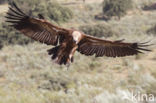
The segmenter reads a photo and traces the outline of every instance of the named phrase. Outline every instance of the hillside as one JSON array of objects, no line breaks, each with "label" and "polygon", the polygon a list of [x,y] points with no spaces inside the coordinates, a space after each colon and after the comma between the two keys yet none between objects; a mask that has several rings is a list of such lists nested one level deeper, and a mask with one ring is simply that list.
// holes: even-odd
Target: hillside
[{"label": "hillside", "polygon": [[[0,103],[145,103],[144,101],[138,102],[130,100],[123,99],[124,96],[131,98],[131,94],[132,92],[144,94],[152,94],[156,98],[156,46],[149,47],[153,52],[145,52],[144,54],[140,54],[136,56],[131,56],[120,58],[110,58],[106,57],[96,58],[94,56],[90,57],[85,56],[77,52],[75,55],[75,62],[68,68],[65,66],[60,66],[56,64],[51,60],[46,51],[48,49],[52,47],[35,42],[27,45],[7,45],[3,47],[0,51]],[[144,11],[138,8],[146,2],[148,5],[148,0],[135,0],[137,7],[130,11],[123,17],[119,20],[113,19],[108,22],[94,19],[95,15],[102,12],[102,6],[101,4],[102,0],[86,0],[85,4],[80,0],[58,0],[60,4],[69,8],[74,11],[74,18],[67,22],[58,24],[60,26],[67,28],[72,28],[79,29],[80,26],[89,25],[100,24],[109,25],[113,30],[120,35],[114,35],[110,37],[104,37],[104,39],[112,40],[116,40],[125,39],[126,42],[145,42],[151,40],[150,44],[151,43],[156,43],[156,34],[147,34],[147,30],[156,24],[156,10],[150,11]],[[4,17],[8,5],[0,5],[0,13],[1,15],[0,20],[4,20],[3,15]],[[153,102],[145,102],[148,103],[156,103],[156,100]],[[150,2],[154,2],[154,0],[150,0]]]}]

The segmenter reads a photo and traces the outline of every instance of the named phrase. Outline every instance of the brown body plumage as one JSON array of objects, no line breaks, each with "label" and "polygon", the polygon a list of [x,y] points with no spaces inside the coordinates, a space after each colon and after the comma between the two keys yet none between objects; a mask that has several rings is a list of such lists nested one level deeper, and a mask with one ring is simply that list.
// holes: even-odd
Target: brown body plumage
[{"label": "brown body plumage", "polygon": [[112,57],[120,57],[138,54],[138,53],[142,53],[142,51],[151,51],[143,47],[150,46],[145,44],[147,43],[125,43],[121,41],[123,40],[114,41],[110,41],[97,38],[87,35],[78,31],[63,28],[56,26],[49,22],[45,20],[43,16],[39,13],[39,18],[35,18],[27,15],[17,7],[15,3],[13,2],[9,8],[9,10],[6,17],[8,22],[12,23],[13,27],[18,30],[25,35],[35,40],[48,45],[51,45],[56,46],[48,51],[49,55],[52,55],[51,59],[55,60],[58,64],[68,64],[73,61],[73,56],[75,52],[76,51],[77,51],[88,56],[96,54],[94,55],[97,57],[105,56]]}]

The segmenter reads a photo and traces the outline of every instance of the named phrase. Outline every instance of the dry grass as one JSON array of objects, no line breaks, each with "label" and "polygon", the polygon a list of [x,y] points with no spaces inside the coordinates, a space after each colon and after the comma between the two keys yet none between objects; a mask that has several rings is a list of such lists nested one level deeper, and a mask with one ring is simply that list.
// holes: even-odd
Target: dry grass
[{"label": "dry grass", "polygon": [[6,4],[4,5],[0,5],[0,14],[6,12],[7,12],[8,8],[8,5]]},{"label": "dry grass", "polygon": [[37,43],[27,45],[23,47],[17,45],[4,47],[0,54],[0,62],[1,60],[0,71],[1,74],[0,79],[0,102],[11,103],[22,103],[20,102],[29,103],[62,103],[70,103],[68,102],[77,103],[92,103],[96,100],[96,103],[112,103],[107,101],[125,102],[122,99],[122,92],[130,93],[129,89],[130,90],[139,90],[144,93],[144,92],[156,94],[155,87],[156,76],[155,71],[156,63],[151,55],[155,56],[156,50],[154,52],[142,55],[140,55],[140,59],[135,60],[135,57],[115,58],[117,59],[109,58],[105,58],[107,57],[102,58],[86,57],[76,52],[75,61],[68,70],[63,66],[59,66],[53,63],[52,62],[46,52],[49,47],[45,45],[41,45]]},{"label": "dry grass", "polygon": [[[142,93],[146,93],[153,94],[156,98],[156,50],[155,46],[150,47],[153,51],[153,52],[142,54],[135,56],[120,58],[109,58],[105,57],[99,58],[91,57],[87,57],[78,53],[75,54],[75,61],[68,70],[65,66],[59,66],[52,62],[46,52],[47,48],[48,49],[52,47],[37,43],[27,45],[23,46],[15,45],[5,46],[0,52],[0,103],[135,103],[129,100],[122,100],[123,95],[130,96],[131,91],[139,91]],[[108,22],[113,28],[122,35],[118,38],[115,36],[107,39],[113,40],[126,38],[126,41],[132,42],[137,41],[147,41],[152,39],[152,43],[156,43],[156,37],[146,34],[146,30],[153,26],[152,25],[156,23],[156,12],[154,11],[148,13],[148,14],[142,11],[134,12],[122,18],[120,21],[112,20]],[[71,7],[75,12],[75,18],[68,23],[64,24],[60,24],[68,28],[71,23],[73,27],[77,28],[81,25],[88,23],[101,23],[105,21],[98,21],[93,19],[92,16],[98,12],[100,12],[99,8],[101,8],[98,3],[96,4],[87,4],[83,5],[71,6]]]}]

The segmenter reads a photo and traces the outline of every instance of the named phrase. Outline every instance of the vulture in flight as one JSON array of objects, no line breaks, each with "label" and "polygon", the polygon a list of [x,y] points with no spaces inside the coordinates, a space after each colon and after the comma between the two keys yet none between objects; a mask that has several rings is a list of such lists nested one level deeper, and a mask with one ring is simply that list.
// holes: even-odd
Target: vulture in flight
[{"label": "vulture in flight", "polygon": [[54,46],[51,50],[47,50],[49,55],[51,55],[52,60],[61,65],[63,64],[65,65],[69,64],[73,62],[73,58],[75,51],[77,51],[87,56],[95,55],[97,57],[107,56],[108,57],[121,57],[126,56],[135,55],[139,53],[142,53],[142,51],[152,51],[147,49],[144,47],[150,46],[146,44],[149,42],[139,43],[127,43],[122,41],[124,40],[111,41],[98,38],[87,35],[79,31],[68,29],[63,28],[55,25],[45,20],[43,16],[39,14],[38,16],[40,16],[37,18],[33,17],[26,14],[20,9],[17,6],[13,1],[10,5],[9,9],[6,16],[7,20],[5,21],[11,23],[10,27],[11,26],[25,35],[35,40],[45,44]]}]

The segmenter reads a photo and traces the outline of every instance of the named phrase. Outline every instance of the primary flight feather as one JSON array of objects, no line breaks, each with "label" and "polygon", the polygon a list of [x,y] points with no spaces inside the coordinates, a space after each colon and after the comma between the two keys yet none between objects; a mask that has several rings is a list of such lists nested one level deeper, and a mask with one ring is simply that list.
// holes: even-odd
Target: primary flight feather
[{"label": "primary flight feather", "polygon": [[10,5],[9,10],[6,17],[7,19],[6,23],[7,22],[11,23],[11,26],[18,30],[25,35],[35,40],[48,45],[51,45],[56,46],[49,50],[48,49],[48,54],[53,56],[51,58],[56,61],[56,63],[65,65],[70,63],[73,62],[73,56],[75,52],[76,51],[77,51],[88,56],[94,55],[94,53],[96,57],[108,56],[109,57],[120,57],[132,55],[135,55],[139,53],[142,53],[142,51],[152,51],[145,48],[143,48],[150,45],[146,45],[146,41],[145,43],[126,43],[121,40],[115,41],[110,41],[93,37],[85,34],[81,32],[73,30],[62,28],[55,25],[54,25],[46,20],[44,18],[41,14],[39,14],[39,18],[35,18],[27,15],[20,9],[17,6],[13,1]]}]

